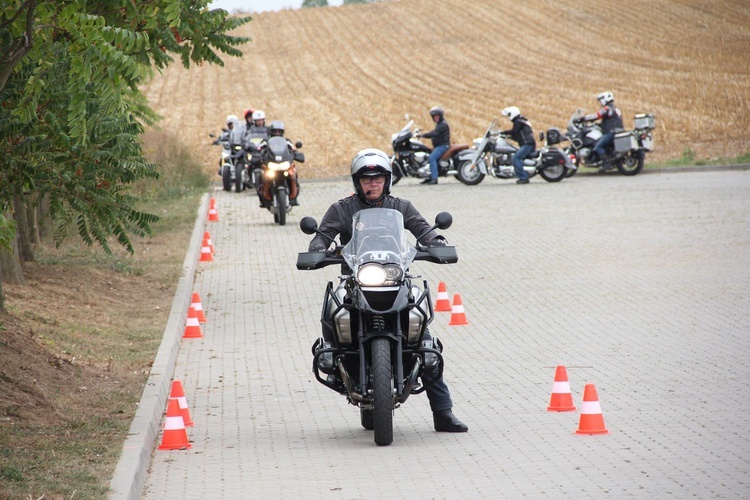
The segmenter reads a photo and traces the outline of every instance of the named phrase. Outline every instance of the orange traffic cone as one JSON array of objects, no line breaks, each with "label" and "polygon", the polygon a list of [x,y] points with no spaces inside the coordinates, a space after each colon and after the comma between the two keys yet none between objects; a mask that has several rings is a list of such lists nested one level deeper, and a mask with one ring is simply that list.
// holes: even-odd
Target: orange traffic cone
[{"label": "orange traffic cone", "polygon": [[468,322],[464,312],[464,309],[460,295],[455,293],[453,302],[451,318],[448,325],[464,325],[468,324]]},{"label": "orange traffic cone", "polygon": [[202,243],[200,259],[200,262],[213,262],[213,256],[207,240],[204,238]]},{"label": "orange traffic cone", "polygon": [[569,411],[575,411],[576,409],[573,403],[571,391],[565,366],[559,364],[556,369],[549,406],[548,406],[547,410],[560,412]]},{"label": "orange traffic cone", "polygon": [[208,220],[211,221],[218,221],[219,219],[218,212],[216,208],[216,203],[214,198],[210,198],[210,205],[208,213]]},{"label": "orange traffic cone", "polygon": [[203,237],[207,242],[212,254],[215,253],[215,249],[212,243],[210,233],[206,231]]},{"label": "orange traffic cone", "polygon": [[599,402],[597,393],[594,384],[586,384],[585,388],[578,429],[576,431],[577,434],[604,434],[609,433],[605,427],[604,421]]},{"label": "orange traffic cone", "polygon": [[202,306],[199,294],[194,292],[192,295],[191,303],[190,306],[194,308],[196,312],[197,317],[200,323],[206,323],[206,318]]},{"label": "orange traffic cone", "polygon": [[177,399],[170,398],[168,402],[164,426],[163,437],[162,442],[158,449],[163,450],[186,449],[190,449],[191,445],[188,441],[187,434],[184,421],[182,417]]},{"label": "orange traffic cone", "polygon": [[193,421],[192,421],[184,391],[181,381],[177,380],[173,380],[170,395],[170,399],[177,399],[179,406],[180,412],[186,427],[195,425]]},{"label": "orange traffic cone", "polygon": [[188,314],[186,324],[186,326],[183,338],[201,338],[203,337],[200,326],[196,311],[191,305],[188,310]]},{"label": "orange traffic cone", "polygon": [[434,310],[438,312],[449,312],[452,310],[447,290],[446,284],[441,281],[438,285],[437,298]]}]

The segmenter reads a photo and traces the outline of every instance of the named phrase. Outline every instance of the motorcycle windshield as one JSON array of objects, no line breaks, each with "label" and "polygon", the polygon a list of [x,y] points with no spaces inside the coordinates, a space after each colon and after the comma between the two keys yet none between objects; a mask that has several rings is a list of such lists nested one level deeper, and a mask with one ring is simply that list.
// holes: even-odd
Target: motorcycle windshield
[{"label": "motorcycle windshield", "polygon": [[346,263],[356,274],[359,267],[367,263],[376,262],[382,264],[395,264],[406,270],[416,255],[416,248],[407,241],[402,214],[395,209],[373,208],[358,211],[354,216],[352,224],[352,237],[342,250],[342,255]]},{"label": "motorcycle windshield", "polygon": [[268,139],[268,151],[271,161],[277,162],[277,163],[285,161],[291,161],[293,157],[289,150],[286,139],[279,136],[275,136]]}]

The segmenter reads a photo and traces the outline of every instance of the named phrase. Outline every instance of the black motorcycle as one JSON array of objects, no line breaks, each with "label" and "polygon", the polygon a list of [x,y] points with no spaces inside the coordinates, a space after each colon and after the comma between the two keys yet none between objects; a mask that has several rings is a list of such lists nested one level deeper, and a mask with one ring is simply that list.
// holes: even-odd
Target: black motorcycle
[{"label": "black motorcycle", "polygon": [[[348,402],[360,409],[361,424],[365,429],[374,430],[374,442],[383,447],[393,442],[393,410],[405,402],[410,395],[422,393],[442,377],[443,367],[442,346],[434,336],[431,342],[424,339],[426,327],[434,318],[433,306],[426,280],[420,286],[412,281],[419,277],[409,273],[412,262],[422,260],[440,264],[456,263],[458,259],[455,247],[415,247],[407,242],[402,213],[392,209],[373,208],[359,211],[354,217],[352,239],[344,246],[337,246],[333,253],[306,252],[298,254],[297,265],[298,270],[315,270],[331,265],[341,265],[346,270],[337,288],[330,281],[325,291],[321,321],[324,327],[333,332],[331,344],[320,337],[313,346],[312,371],[319,382],[347,398]],[[314,219],[306,216],[299,225],[306,234],[321,234]],[[434,228],[447,229],[453,223],[450,214],[443,212],[437,215]],[[420,377],[426,369],[437,370],[439,375],[427,385]]]},{"label": "black motorcycle", "polygon": [[[508,179],[516,177],[512,161],[518,147],[508,142],[508,138],[500,132],[495,130],[495,123],[491,122],[483,136],[474,140],[475,146],[471,151],[471,155],[464,155],[459,163],[457,178],[466,185],[475,185],[480,183],[487,174],[495,178]],[[530,178],[538,173],[548,182],[558,182],[566,177],[567,171],[576,169],[567,154],[557,146],[564,137],[558,128],[549,128],[546,135],[540,131],[539,138],[543,143],[542,147],[534,151],[523,160],[523,167]]]},{"label": "black motorcycle", "polygon": [[[269,210],[274,216],[274,222],[285,226],[287,214],[292,210],[291,200],[297,197],[299,188],[297,184],[296,163],[301,163],[305,161],[304,153],[292,149],[289,142],[283,136],[273,136],[260,145],[259,154],[262,165],[262,176],[258,190],[263,206]],[[298,149],[302,147],[302,142],[297,142],[294,146]]]},{"label": "black motorcycle", "polygon": [[[654,116],[650,114],[635,114],[634,130],[616,132],[613,144],[606,149],[604,158],[599,158],[594,151],[594,147],[603,134],[601,127],[598,123],[583,120],[583,110],[579,108],[573,114],[567,126],[566,138],[571,142],[566,152],[577,167],[587,167],[604,169],[605,163],[614,166],[622,175],[631,176],[638,174],[643,169],[646,152],[653,152],[653,139],[652,132],[655,127]],[[568,176],[574,175],[576,171],[569,171]]]},{"label": "black motorcycle", "polygon": [[[393,173],[392,178],[392,184],[396,184],[402,177],[409,176],[424,179],[431,178],[429,159],[432,149],[423,142],[418,140],[420,129],[412,130],[414,123],[411,119],[398,133],[392,135],[393,154],[391,160]],[[438,164],[438,177],[444,177],[457,174],[457,168],[461,153],[469,148],[467,144],[461,145],[450,145],[449,149],[440,157]]]}]

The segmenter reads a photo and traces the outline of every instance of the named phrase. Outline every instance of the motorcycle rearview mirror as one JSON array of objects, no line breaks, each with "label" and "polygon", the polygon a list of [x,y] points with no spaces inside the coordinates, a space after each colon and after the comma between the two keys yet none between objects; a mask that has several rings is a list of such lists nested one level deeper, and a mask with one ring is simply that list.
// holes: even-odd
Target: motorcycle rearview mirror
[{"label": "motorcycle rearview mirror", "polygon": [[210,136],[208,137],[215,138],[216,136],[216,135],[212,133],[207,134]]},{"label": "motorcycle rearview mirror", "polygon": [[450,228],[452,224],[453,220],[452,215],[447,212],[441,212],[436,215],[435,221],[435,227],[440,228],[438,229],[444,230]]},{"label": "motorcycle rearview mirror", "polygon": [[315,234],[317,230],[317,221],[313,217],[307,216],[301,219],[300,223],[300,227],[303,233],[310,235]]},{"label": "motorcycle rearview mirror", "polygon": [[435,229],[448,229],[452,225],[453,219],[451,214],[447,212],[441,212],[436,215],[435,221],[435,225],[430,228],[421,234],[417,238],[417,243],[424,236]]},{"label": "motorcycle rearview mirror", "polygon": [[544,141],[544,132],[542,131],[540,132],[539,133],[539,139],[540,141]]},{"label": "motorcycle rearview mirror", "polygon": [[303,144],[301,143],[303,142],[297,141],[295,145],[296,148],[301,148]]}]

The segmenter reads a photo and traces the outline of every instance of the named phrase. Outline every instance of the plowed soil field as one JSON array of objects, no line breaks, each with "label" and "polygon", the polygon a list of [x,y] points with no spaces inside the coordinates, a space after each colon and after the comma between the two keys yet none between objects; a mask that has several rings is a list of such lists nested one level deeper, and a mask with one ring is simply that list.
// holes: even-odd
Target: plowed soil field
[{"label": "plowed soil field", "polygon": [[208,132],[218,133],[227,114],[241,114],[248,107],[264,110],[270,120],[284,120],[289,139],[302,141],[307,160],[300,177],[319,177],[345,174],[352,155],[362,147],[378,147],[390,152],[390,137],[404,125],[407,112],[424,129],[432,128],[428,111],[434,104],[444,107],[454,143],[467,142],[481,135],[494,117],[506,124],[499,111],[514,104],[532,121],[536,133],[553,125],[563,128],[576,108],[596,110],[596,93],[610,89],[624,114],[626,127],[632,127],[634,114],[647,111],[656,115],[655,152],[646,161],[662,161],[680,157],[690,147],[698,158],[731,157],[747,152],[750,145],[750,4],[744,0],[630,0],[521,0],[398,0],[371,4],[260,13],[235,33],[253,38],[241,48],[244,58],[225,58],[225,67],[208,65],[187,70],[175,65],[144,87],[153,107],[164,116],[161,127],[178,132],[212,172],[217,167],[218,148],[209,146]]}]

